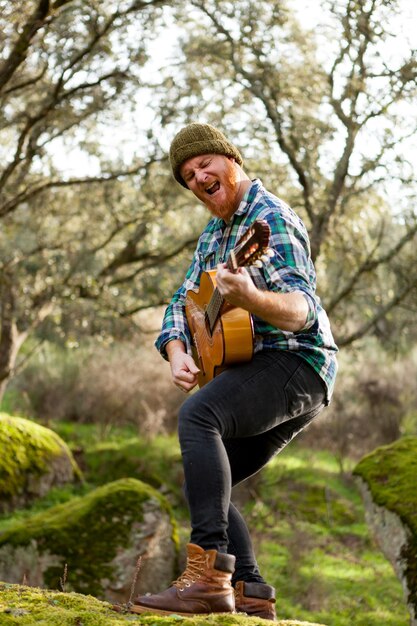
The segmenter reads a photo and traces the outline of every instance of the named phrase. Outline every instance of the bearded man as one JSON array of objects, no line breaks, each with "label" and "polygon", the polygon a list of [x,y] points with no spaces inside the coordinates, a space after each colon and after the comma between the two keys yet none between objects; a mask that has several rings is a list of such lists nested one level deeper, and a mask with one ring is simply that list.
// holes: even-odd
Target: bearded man
[{"label": "bearded man", "polygon": [[[137,598],[131,611],[187,615],[237,611],[276,621],[275,590],[262,576],[254,552],[249,531],[243,517],[231,501],[231,488],[256,473],[310,423],[330,401],[337,371],[336,348],[327,316],[316,294],[316,279],[306,228],[296,213],[280,199],[265,189],[259,179],[251,180],[244,170],[240,152],[220,130],[208,124],[192,123],[178,132],[170,146],[170,161],[174,178],[197,197],[213,215],[201,235],[184,281],[167,308],[156,347],[170,363],[174,385],[189,393],[197,385],[201,365],[193,357],[193,340],[186,314],[186,296],[189,291],[198,292],[202,273],[216,268],[216,287],[229,308],[236,307],[249,313],[253,327],[253,356],[250,361],[230,366],[188,397],[180,409],[178,430],[185,478],[185,492],[190,511],[191,533],[185,570],[167,591]],[[256,220],[269,225],[272,254],[261,267],[232,268],[225,262],[239,240]]]}]

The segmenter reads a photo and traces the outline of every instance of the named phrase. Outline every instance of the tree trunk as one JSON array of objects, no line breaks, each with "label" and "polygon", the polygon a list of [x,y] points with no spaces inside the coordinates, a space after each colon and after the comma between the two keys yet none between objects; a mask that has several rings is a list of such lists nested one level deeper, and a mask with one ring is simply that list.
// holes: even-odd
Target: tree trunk
[{"label": "tree trunk", "polygon": [[15,301],[13,283],[10,276],[3,275],[0,285],[0,404],[9,381],[12,376],[18,352],[23,343],[26,338],[26,333],[19,333],[16,322],[15,315]]},{"label": "tree trunk", "polygon": [[7,386],[8,382],[7,378],[0,383],[0,407],[2,402]]}]

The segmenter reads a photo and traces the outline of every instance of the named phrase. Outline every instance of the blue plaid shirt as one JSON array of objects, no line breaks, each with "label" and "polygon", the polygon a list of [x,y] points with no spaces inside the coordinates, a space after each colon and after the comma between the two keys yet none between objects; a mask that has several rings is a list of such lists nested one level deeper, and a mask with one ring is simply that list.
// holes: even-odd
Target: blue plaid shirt
[{"label": "blue plaid shirt", "polygon": [[269,224],[271,231],[270,246],[275,253],[260,269],[250,265],[247,269],[258,289],[284,293],[300,291],[305,295],[309,309],[305,326],[297,332],[281,330],[253,315],[255,338],[255,352],[262,350],[286,350],[295,352],[309,363],[324,381],[327,391],[327,403],[332,394],[337,371],[336,346],[332,335],[328,318],[316,293],[316,276],[310,253],[309,238],[303,222],[291,208],[264,188],[260,180],[255,179],[229,223],[219,218],[212,218],[200,236],[192,261],[183,283],[174,295],[165,313],[161,332],[155,343],[163,357],[167,358],[165,347],[170,340],[179,339],[185,344],[187,350],[191,355],[191,339],[185,315],[185,297],[188,290],[198,290],[201,272],[217,268],[217,264],[226,262],[230,252],[247,229],[257,219],[265,220]]}]

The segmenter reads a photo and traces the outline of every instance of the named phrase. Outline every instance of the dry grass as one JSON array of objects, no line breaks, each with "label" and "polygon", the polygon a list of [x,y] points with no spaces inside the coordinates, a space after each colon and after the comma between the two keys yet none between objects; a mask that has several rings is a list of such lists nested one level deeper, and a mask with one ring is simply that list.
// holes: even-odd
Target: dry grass
[{"label": "dry grass", "polygon": [[364,350],[354,359],[352,354],[341,356],[339,373],[334,397],[330,407],[317,418],[302,437],[307,444],[319,449],[330,449],[339,460],[341,471],[345,472],[345,462],[348,458],[356,460],[377,447],[394,441],[404,434],[415,434],[417,430],[417,393],[415,382],[417,375],[417,352],[400,359],[390,358],[384,353],[373,346],[370,350]]},{"label": "dry grass", "polygon": [[15,382],[13,393],[16,406],[12,407],[15,411],[29,415],[46,424],[51,420],[61,420],[100,424],[104,434],[114,425],[134,425],[142,436],[151,437],[161,433],[172,432],[175,427],[178,409],[185,396],[172,384],[169,366],[156,351],[150,338],[138,345],[119,343],[110,347],[98,347],[67,352],[48,346],[42,355],[27,368]]}]

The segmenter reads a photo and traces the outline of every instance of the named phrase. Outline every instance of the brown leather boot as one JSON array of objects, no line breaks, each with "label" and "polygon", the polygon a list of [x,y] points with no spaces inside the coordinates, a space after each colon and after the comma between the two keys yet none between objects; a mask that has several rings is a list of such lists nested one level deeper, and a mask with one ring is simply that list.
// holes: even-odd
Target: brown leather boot
[{"label": "brown leather boot", "polygon": [[235,612],[234,591],[231,585],[231,577],[234,570],[235,562],[235,556],[220,553],[215,550],[206,550],[194,544],[187,544],[187,562],[185,572],[166,590],[157,594],[138,597],[130,608],[132,612],[138,613],[149,612],[163,615],[175,613],[181,615],[203,614],[229,612]]},{"label": "brown leather boot", "polygon": [[276,621],[275,602],[275,590],[272,586],[262,583],[238,581],[235,586],[235,604],[236,612],[243,612],[250,616],[254,616],[259,617],[273,621]]}]

